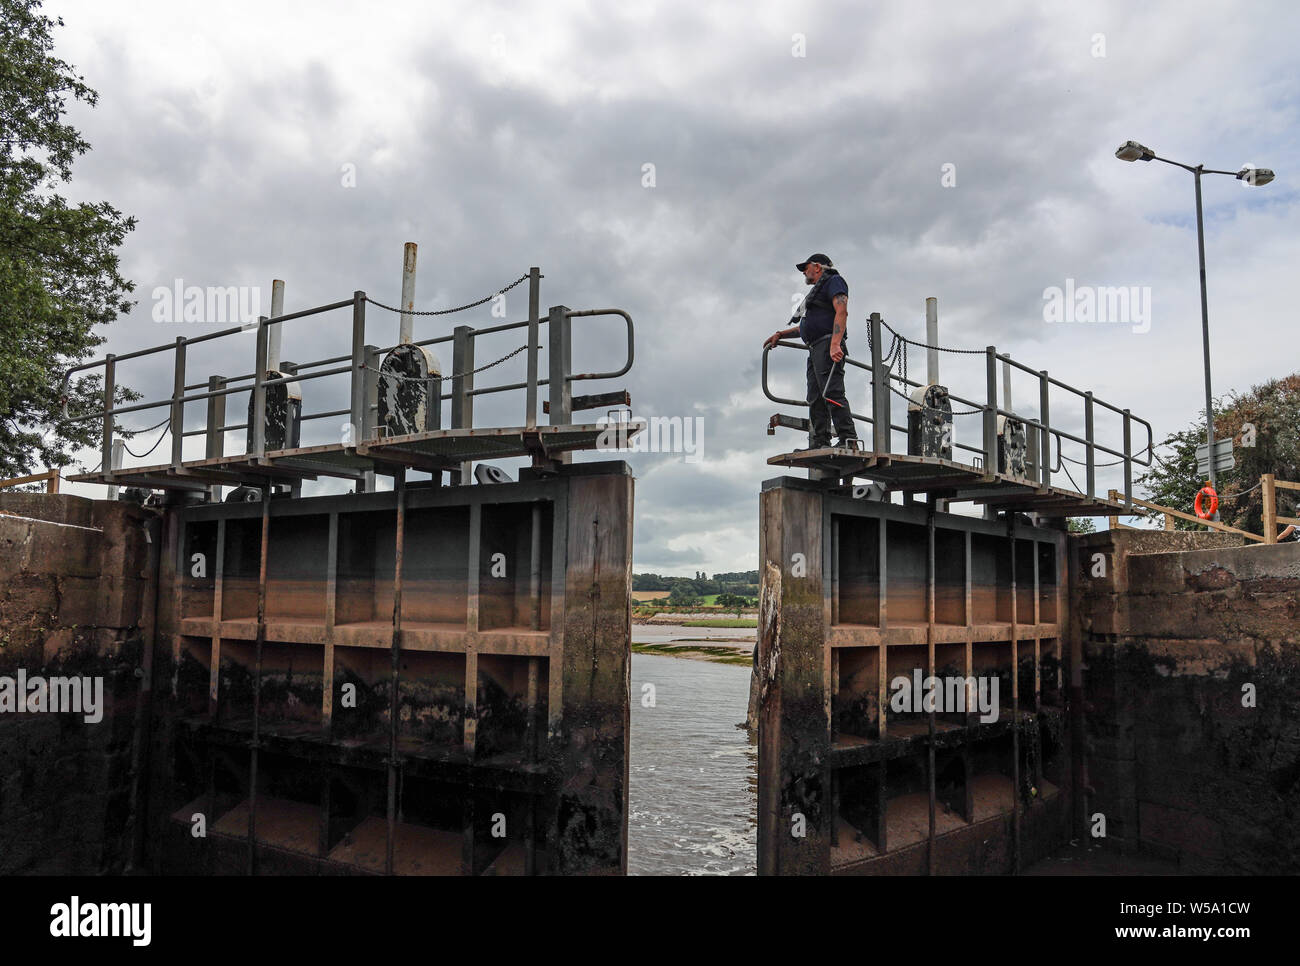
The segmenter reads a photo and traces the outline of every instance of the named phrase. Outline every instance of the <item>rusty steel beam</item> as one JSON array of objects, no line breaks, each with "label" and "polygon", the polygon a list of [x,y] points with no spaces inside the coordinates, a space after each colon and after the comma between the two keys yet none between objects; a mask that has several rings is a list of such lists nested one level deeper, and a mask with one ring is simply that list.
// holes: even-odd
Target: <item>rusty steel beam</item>
[{"label": "rusty steel beam", "polygon": [[387,764],[387,799],[385,873],[391,876],[394,868],[395,830],[397,807],[397,774],[398,770],[397,737],[400,702],[400,657],[402,638],[402,607],[403,573],[406,515],[405,510],[406,484],[404,471],[398,471],[394,478],[396,501],[395,552],[390,666],[389,711],[389,734]]},{"label": "rusty steel beam", "polygon": [[[936,614],[935,597],[936,573],[935,548],[935,504],[932,496],[927,502],[926,525],[926,572],[925,583],[927,676],[935,675],[935,628]],[[935,710],[932,706],[927,715],[927,760],[928,808],[927,873],[932,876],[936,874],[935,840],[936,834],[936,799]]]},{"label": "rusty steel beam", "polygon": [[1013,761],[1013,791],[1012,808],[1013,848],[1012,873],[1018,875],[1021,868],[1021,809],[1020,754],[1019,667],[1018,601],[1017,584],[1017,544],[1015,515],[1010,513],[1007,520],[1007,530],[1010,552],[1011,645],[1011,673],[1013,712],[1012,747]]},{"label": "rusty steel beam", "polygon": [[256,874],[256,816],[258,764],[260,729],[260,708],[263,649],[266,631],[266,610],[269,546],[269,528],[271,492],[269,486],[263,488],[262,502],[257,611],[257,624],[255,646],[255,667],[253,679],[253,712],[252,735],[250,743],[250,771],[247,837],[248,845],[247,871],[250,876]]}]

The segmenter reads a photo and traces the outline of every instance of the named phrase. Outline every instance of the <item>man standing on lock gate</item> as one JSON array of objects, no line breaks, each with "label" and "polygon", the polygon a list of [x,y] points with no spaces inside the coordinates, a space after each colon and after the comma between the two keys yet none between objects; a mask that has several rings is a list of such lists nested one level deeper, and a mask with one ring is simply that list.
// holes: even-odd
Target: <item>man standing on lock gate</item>
[{"label": "man standing on lock gate", "polygon": [[798,334],[809,348],[807,371],[807,399],[809,404],[811,430],[808,450],[830,447],[832,424],[840,447],[858,448],[858,441],[844,387],[844,360],[847,356],[846,344],[848,285],[826,254],[816,253],[797,265],[811,289],[790,321],[792,326],[776,332],[765,340],[765,346],[773,346],[781,339]]}]

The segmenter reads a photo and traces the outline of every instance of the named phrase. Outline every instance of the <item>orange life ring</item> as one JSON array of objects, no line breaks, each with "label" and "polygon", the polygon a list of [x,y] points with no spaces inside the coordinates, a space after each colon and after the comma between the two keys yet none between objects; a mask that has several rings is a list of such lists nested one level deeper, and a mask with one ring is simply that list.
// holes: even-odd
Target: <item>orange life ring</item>
[{"label": "orange life ring", "polygon": [[[1202,519],[1209,519],[1213,517],[1217,510],[1218,502],[1217,492],[1207,483],[1197,494],[1194,503],[1194,508],[1198,517]],[[1210,505],[1208,511],[1202,510],[1202,498],[1207,495],[1209,496]]]}]

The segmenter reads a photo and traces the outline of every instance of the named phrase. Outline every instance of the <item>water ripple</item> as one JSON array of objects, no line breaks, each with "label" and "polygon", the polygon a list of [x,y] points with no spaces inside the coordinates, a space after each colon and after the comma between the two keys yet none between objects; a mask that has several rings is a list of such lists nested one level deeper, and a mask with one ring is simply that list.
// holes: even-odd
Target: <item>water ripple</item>
[{"label": "water ripple", "polygon": [[[632,690],[629,839],[629,873],[640,875],[744,875],[756,872],[756,750],[749,743],[744,729],[735,727],[746,718],[750,674],[747,668],[674,658],[632,654]],[[655,707],[642,706],[643,684],[655,685]]]}]

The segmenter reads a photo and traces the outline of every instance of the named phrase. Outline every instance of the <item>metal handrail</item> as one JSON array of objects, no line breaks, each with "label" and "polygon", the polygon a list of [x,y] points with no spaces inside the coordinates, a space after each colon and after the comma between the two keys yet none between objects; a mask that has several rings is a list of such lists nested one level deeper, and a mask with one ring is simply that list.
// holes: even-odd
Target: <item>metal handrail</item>
[{"label": "metal handrail", "polygon": [[[999,354],[995,346],[987,346],[984,353],[986,360],[986,399],[980,402],[949,391],[949,398],[972,409],[984,420],[983,447],[976,447],[954,441],[952,446],[979,455],[986,470],[997,465],[996,423],[998,415],[1017,420],[1041,434],[1037,465],[1043,486],[1050,483],[1051,474],[1060,472],[1063,465],[1063,443],[1068,440],[1084,447],[1088,497],[1095,494],[1096,453],[1114,455],[1124,466],[1126,500],[1132,497],[1132,465],[1150,467],[1154,462],[1154,430],[1148,421],[1049,375],[1046,370],[1035,370],[1005,354]],[[891,431],[907,432],[907,428],[889,421],[891,380],[909,389],[926,385],[886,369],[882,355],[882,316],[873,312],[868,321],[872,331],[872,358],[869,364],[845,356],[845,363],[872,373],[873,416],[851,413],[852,418],[873,426],[873,442],[877,451],[891,451]],[[998,361],[1034,376],[1040,383],[1039,418],[1033,418],[998,406],[996,368]],[[1052,385],[1078,397],[1084,402],[1085,429],[1083,437],[1051,424],[1048,394]],[[1120,450],[1097,441],[1093,430],[1094,408],[1099,406],[1123,417],[1123,442]],[[769,353],[777,346],[809,350],[807,345],[779,339],[774,345],[764,345],[761,368],[761,384],[765,397],[778,404],[808,407],[808,401],[776,396],[769,384]],[[1131,434],[1134,421],[1147,432],[1146,446],[1134,453]],[[886,414],[886,420],[878,427],[875,418],[877,411]],[[1056,461],[1052,466],[1051,439],[1056,438]],[[877,367],[884,372],[883,380],[875,377]]]},{"label": "metal handrail", "polygon": [[[224,329],[192,338],[178,337],[175,342],[121,354],[107,354],[103,359],[70,367],[63,374],[64,423],[103,419],[103,475],[112,478],[111,446],[117,416],[168,406],[171,410],[172,464],[181,466],[181,443],[187,436],[206,435],[219,454],[224,432],[248,428],[250,423],[224,424],[224,396],[250,392],[254,410],[254,444],[249,455],[260,458],[265,455],[265,409],[267,388],[350,373],[352,380],[350,408],[300,414],[299,421],[346,416],[358,427],[357,439],[377,437],[372,415],[369,362],[397,347],[379,348],[365,344],[365,292],[356,291],[352,298]],[[452,334],[416,341],[417,346],[453,343],[453,375],[438,378],[452,383],[450,392],[437,394],[437,400],[452,400],[452,428],[472,428],[471,397],[527,389],[527,427],[537,425],[537,390],[543,386],[552,388],[551,423],[556,424],[572,419],[569,386],[573,381],[615,378],[629,372],[634,360],[634,322],[623,309],[571,310],[564,306],[553,307],[549,319],[538,312],[539,269],[531,270],[528,320],[495,324],[479,328],[459,326]],[[269,326],[352,306],[352,353],[294,365],[291,373],[267,377]],[[570,321],[579,316],[620,315],[626,323],[627,349],[625,365],[613,372],[571,373]],[[526,381],[478,388],[474,387],[473,340],[478,337],[527,327],[529,332]],[[185,384],[185,353],[189,346],[252,331],[257,335],[255,372],[229,377],[213,376],[206,383]],[[115,406],[115,364],[166,351],[175,352],[174,390],[170,398]],[[67,413],[69,380],[75,373],[104,367],[103,408],[74,416]],[[551,324],[551,377],[538,379],[539,330],[542,324]],[[201,430],[184,430],[184,406],[201,401],[209,401],[209,423]]]},{"label": "metal handrail", "polygon": [[629,314],[621,309],[612,308],[572,311],[565,313],[570,320],[577,317],[585,317],[607,315],[618,315],[625,319],[628,351],[625,365],[617,371],[605,373],[570,374],[569,378],[573,381],[582,380],[590,380],[619,377],[630,371],[634,360],[634,326],[633,321]]}]

